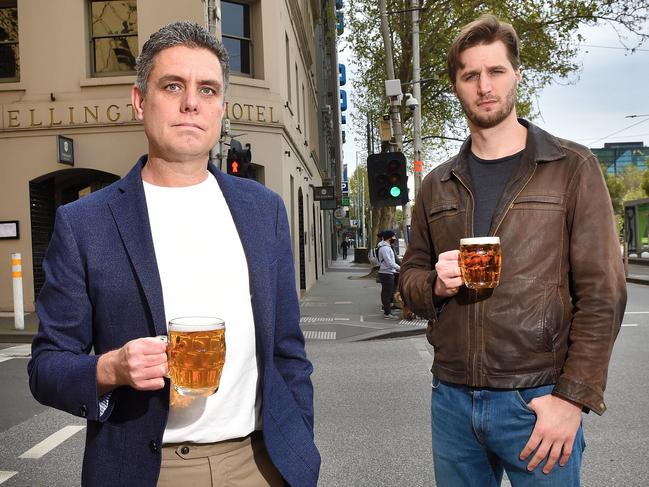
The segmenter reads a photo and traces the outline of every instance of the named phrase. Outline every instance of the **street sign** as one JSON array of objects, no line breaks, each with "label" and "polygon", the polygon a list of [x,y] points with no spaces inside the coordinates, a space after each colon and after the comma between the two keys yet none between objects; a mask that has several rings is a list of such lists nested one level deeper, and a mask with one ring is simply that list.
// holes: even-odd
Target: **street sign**
[{"label": "street sign", "polygon": [[349,185],[348,181],[342,181],[341,185],[342,191],[342,193],[348,193]]},{"label": "street sign", "polygon": [[334,211],[334,216],[339,219],[345,217],[345,211],[344,209],[339,207]]},{"label": "street sign", "polygon": [[334,186],[319,186],[314,188],[314,201],[332,200],[335,199]]},{"label": "street sign", "polygon": [[342,196],[342,205],[345,206],[349,206],[349,197],[347,196]]}]

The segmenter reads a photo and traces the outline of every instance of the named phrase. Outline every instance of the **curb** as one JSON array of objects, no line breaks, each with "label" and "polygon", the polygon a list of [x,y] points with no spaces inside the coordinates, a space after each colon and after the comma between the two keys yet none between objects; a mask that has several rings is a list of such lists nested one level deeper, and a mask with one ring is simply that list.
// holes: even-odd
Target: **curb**
[{"label": "curb", "polygon": [[0,343],[31,343],[36,333],[29,331],[14,330],[10,331],[0,331]]},{"label": "curb", "polygon": [[629,283],[637,284],[642,285],[649,285],[649,278],[644,278],[637,276],[630,276],[626,277],[626,282]]}]

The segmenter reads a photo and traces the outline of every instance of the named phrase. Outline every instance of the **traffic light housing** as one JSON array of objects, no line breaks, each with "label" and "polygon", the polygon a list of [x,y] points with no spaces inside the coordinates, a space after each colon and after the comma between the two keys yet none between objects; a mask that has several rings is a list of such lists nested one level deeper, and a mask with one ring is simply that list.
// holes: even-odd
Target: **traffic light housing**
[{"label": "traffic light housing", "polygon": [[397,206],[406,204],[409,200],[407,183],[406,164],[406,159],[403,153],[399,152],[384,152],[379,154],[371,154],[367,160],[367,165],[369,189],[371,206],[376,207]]},{"label": "traffic light housing", "polygon": [[227,172],[228,174],[240,177],[247,178],[251,177],[251,154],[250,145],[246,143],[246,148],[244,149],[239,141],[232,139],[230,143],[230,148],[227,155]]}]

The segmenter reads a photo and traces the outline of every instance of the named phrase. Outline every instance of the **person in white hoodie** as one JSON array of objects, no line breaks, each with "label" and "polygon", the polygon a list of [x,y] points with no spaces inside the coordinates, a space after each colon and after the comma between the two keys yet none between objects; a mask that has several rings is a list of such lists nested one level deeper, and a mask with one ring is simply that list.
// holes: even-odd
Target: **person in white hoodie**
[{"label": "person in white hoodie", "polygon": [[380,265],[378,273],[382,288],[381,291],[381,298],[384,315],[384,319],[399,319],[397,316],[391,313],[392,299],[395,289],[395,275],[400,272],[400,267],[396,262],[394,252],[391,245],[396,239],[395,233],[390,230],[383,231],[382,240],[378,245],[378,258]]}]

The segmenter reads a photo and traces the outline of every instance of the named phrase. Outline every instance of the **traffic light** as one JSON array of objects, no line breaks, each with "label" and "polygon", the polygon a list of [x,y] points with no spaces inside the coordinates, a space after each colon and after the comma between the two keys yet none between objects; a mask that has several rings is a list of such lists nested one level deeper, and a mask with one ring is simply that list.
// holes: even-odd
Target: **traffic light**
[{"label": "traffic light", "polygon": [[247,178],[251,177],[251,154],[250,145],[246,143],[246,148],[244,149],[239,141],[232,139],[230,143],[230,148],[227,155],[227,174],[234,175],[240,177]]},{"label": "traffic light", "polygon": [[406,169],[406,159],[403,153],[399,152],[384,152],[379,154],[371,154],[367,160],[367,165],[369,189],[371,206],[374,207],[397,206],[406,204],[409,200],[408,193]]}]

